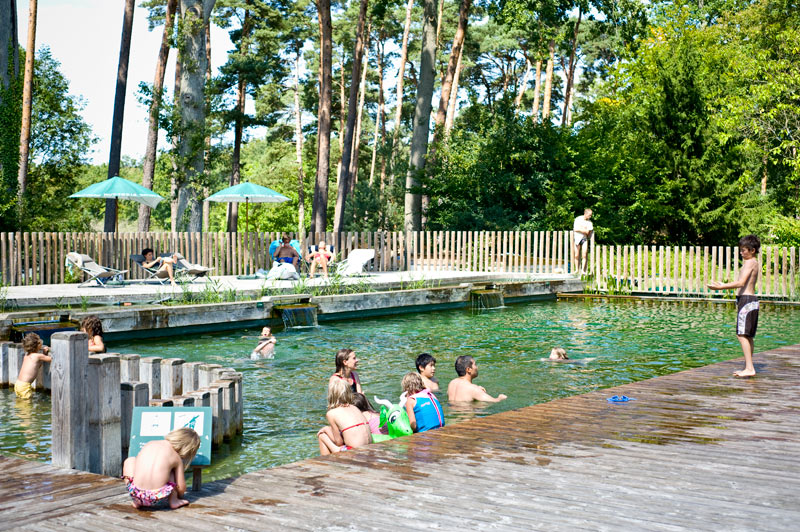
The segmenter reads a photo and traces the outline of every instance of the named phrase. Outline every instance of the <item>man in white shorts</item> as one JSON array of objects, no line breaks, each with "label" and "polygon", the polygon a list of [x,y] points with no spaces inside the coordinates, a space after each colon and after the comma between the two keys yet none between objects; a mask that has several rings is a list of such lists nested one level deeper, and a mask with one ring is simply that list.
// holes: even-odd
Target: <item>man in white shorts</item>
[{"label": "man in white shorts", "polygon": [[575,271],[582,275],[586,273],[587,265],[587,257],[588,245],[593,229],[593,225],[590,220],[592,215],[592,210],[587,208],[582,215],[577,217],[574,222],[573,230],[574,234],[574,262],[576,266]]}]

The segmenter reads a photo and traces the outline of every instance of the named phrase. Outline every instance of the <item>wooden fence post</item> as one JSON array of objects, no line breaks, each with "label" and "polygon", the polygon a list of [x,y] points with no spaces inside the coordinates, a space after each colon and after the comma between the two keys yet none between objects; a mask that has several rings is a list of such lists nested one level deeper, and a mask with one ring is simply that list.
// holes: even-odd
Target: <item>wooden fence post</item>
[{"label": "wooden fence post", "polygon": [[121,460],[123,461],[127,458],[129,449],[131,427],[134,407],[144,407],[148,406],[148,399],[149,393],[147,384],[142,382],[122,382],[120,386],[121,432]]},{"label": "wooden fence post", "polygon": [[241,372],[229,371],[221,375],[222,379],[233,381],[235,385],[234,420],[236,428],[236,432],[241,434],[243,431],[243,375]]},{"label": "wooden fence post", "polygon": [[206,390],[196,390],[189,393],[188,396],[193,397],[195,401],[195,406],[202,407],[211,407],[211,401],[210,397],[211,395],[209,390],[205,389]]},{"label": "wooden fence post", "polygon": [[161,360],[161,398],[169,398],[182,395],[183,391],[182,382],[182,366],[185,360],[178,358],[169,358]]},{"label": "wooden fence post", "polygon": [[140,360],[140,380],[148,385],[149,395],[149,399],[161,399],[161,357],[147,357]]},{"label": "wooden fence post", "polygon": [[211,384],[208,388],[210,395],[210,404],[212,411],[213,420],[212,429],[212,446],[217,447],[223,442],[224,432],[223,411],[224,399],[222,386],[217,384]]},{"label": "wooden fence post", "polygon": [[9,366],[10,358],[8,348],[11,343],[3,341],[4,342],[0,342],[0,387],[6,387],[11,383],[9,371]]},{"label": "wooden fence post", "polygon": [[18,377],[24,356],[24,350],[22,344],[16,343],[10,343],[7,348],[9,357],[8,364],[9,383],[13,387]]},{"label": "wooden fence post", "polygon": [[43,362],[39,367],[37,371],[37,375],[35,380],[33,384],[33,389],[40,391],[49,391],[51,388],[51,362]]},{"label": "wooden fence post", "polygon": [[198,378],[198,388],[202,389],[204,388],[208,388],[212,382],[216,380],[215,370],[222,367],[218,364],[201,364],[198,368],[199,377]]},{"label": "wooden fence post", "polygon": [[52,365],[52,407],[51,411],[52,427],[52,464],[57,467],[86,470],[88,466],[88,454],[87,443],[88,421],[86,414],[86,400],[88,357],[88,335],[81,332],[57,332],[51,337]]},{"label": "wooden fence post", "polygon": [[120,382],[120,363],[118,354],[98,354],[89,356],[87,379],[87,400],[88,427],[87,440],[89,451],[89,472],[117,477],[121,475],[121,405]]},{"label": "wooden fence post", "polygon": [[136,354],[124,354],[120,356],[120,364],[121,382],[138,382],[140,379],[140,355]]},{"label": "wooden fence post", "polygon": [[172,398],[174,403],[176,407],[195,407],[195,397],[191,396],[183,395],[181,396],[177,396]]},{"label": "wooden fence post", "polygon": [[182,365],[183,395],[196,390],[199,388],[198,382],[199,376],[199,367],[203,362],[187,362]]}]

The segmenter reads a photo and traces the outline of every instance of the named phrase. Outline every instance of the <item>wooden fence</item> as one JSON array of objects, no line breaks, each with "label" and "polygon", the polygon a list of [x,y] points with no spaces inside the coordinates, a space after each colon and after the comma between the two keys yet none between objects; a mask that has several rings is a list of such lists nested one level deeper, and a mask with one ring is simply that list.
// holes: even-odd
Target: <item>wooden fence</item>
[{"label": "wooden fence", "polygon": [[[706,295],[720,293],[706,288],[710,281],[731,282],[737,278],[739,269],[738,247],[708,246],[629,246],[598,245],[591,248],[590,257],[593,275],[592,284],[595,289],[615,293],[646,293],[682,295]],[[797,291],[800,281],[797,270],[798,248],[792,247],[762,246],[759,258],[762,264],[762,273],[757,288],[757,293],[764,296],[797,300]]]},{"label": "wooden fence", "polygon": [[[180,252],[190,261],[214,268],[213,275],[240,275],[270,268],[269,245],[282,235],[275,232],[241,233],[152,233],[0,233],[0,274],[5,285],[55,284],[65,282],[65,256],[71,251],[87,254],[101,265],[128,271],[126,279],[142,279],[145,273],[128,258],[148,246],[157,253]],[[353,249],[364,248],[376,250],[375,260],[367,266],[370,271],[471,271],[545,274],[572,273],[572,231],[425,231],[421,232],[372,232],[318,233],[307,235],[303,249],[322,240],[333,246],[339,260],[346,258]],[[706,286],[710,280],[732,281],[738,273],[738,249],[734,247],[710,246],[620,246],[596,245],[592,240],[588,261],[592,287],[601,291],[697,295],[710,294]],[[764,270],[758,289],[761,295],[795,299],[799,281],[796,267],[800,257],[797,248],[764,246],[760,256]]]},{"label": "wooden fence", "polygon": [[[241,233],[53,233],[36,232],[32,233],[0,233],[0,272],[3,284],[15,286],[64,283],[66,273],[65,262],[66,254],[73,251],[88,255],[101,265],[127,271],[126,279],[141,279],[146,277],[140,267],[130,260],[130,254],[139,254],[143,248],[152,248],[158,254],[178,251],[191,262],[214,268],[213,275],[240,275],[270,268],[269,245],[282,235],[275,232]],[[373,271],[405,271],[456,270],[541,273],[566,272],[570,255],[571,231],[530,232],[514,231],[495,232],[481,231],[433,231],[429,232],[374,232],[318,233],[307,235],[303,249],[322,240],[333,246],[339,260],[345,259],[354,248],[376,249],[375,260],[367,267]]]}]

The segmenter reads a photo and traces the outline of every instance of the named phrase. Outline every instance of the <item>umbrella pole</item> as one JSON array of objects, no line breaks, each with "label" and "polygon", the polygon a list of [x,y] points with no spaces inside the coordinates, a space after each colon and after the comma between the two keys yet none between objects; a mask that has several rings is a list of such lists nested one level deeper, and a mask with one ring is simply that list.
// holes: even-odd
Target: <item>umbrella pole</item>
[{"label": "umbrella pole", "polygon": [[118,231],[118,197],[115,197],[115,210],[114,208],[115,214],[115,235]]},{"label": "umbrella pole", "polygon": [[[249,255],[249,245],[248,247],[249,241],[249,197],[246,196],[246,221],[245,234],[246,240],[245,245],[245,249],[248,250]],[[246,265],[246,274],[249,275],[249,259]]]}]

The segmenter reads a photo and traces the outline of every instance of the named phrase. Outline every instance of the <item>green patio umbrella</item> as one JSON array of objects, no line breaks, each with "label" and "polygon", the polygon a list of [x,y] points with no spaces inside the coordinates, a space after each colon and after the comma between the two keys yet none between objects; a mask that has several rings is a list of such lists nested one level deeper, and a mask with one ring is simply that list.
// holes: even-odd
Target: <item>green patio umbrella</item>
[{"label": "green patio umbrella", "polygon": [[269,188],[248,182],[244,182],[224,189],[208,197],[205,201],[208,201],[236,203],[245,202],[246,206],[246,227],[248,227],[249,207],[249,202],[260,203],[279,203],[289,201],[289,198]]},{"label": "green patio umbrella", "polygon": [[[128,200],[133,200],[153,208],[164,198],[146,187],[117,176],[111,178],[92,185],[68,197],[71,198],[91,198],[114,199],[116,207],[119,199]],[[115,229],[117,225],[117,220],[115,220]]]}]

